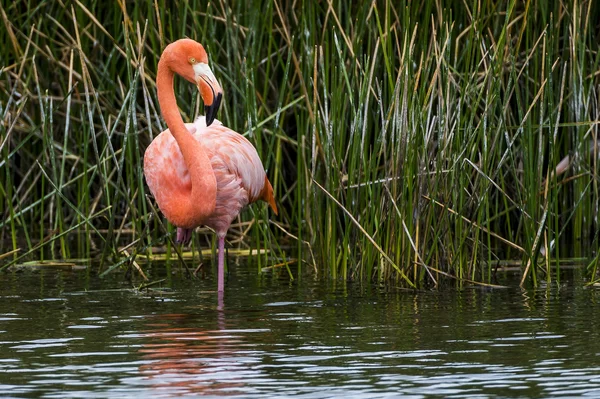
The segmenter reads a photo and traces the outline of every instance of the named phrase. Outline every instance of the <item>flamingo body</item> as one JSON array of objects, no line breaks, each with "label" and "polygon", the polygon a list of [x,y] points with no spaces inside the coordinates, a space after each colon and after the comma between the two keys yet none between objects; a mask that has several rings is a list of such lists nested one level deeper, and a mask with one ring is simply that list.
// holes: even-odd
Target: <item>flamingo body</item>
[{"label": "flamingo body", "polygon": [[[216,205],[214,211],[202,221],[190,219],[181,208],[181,199],[191,196],[192,183],[189,172],[181,151],[175,139],[168,129],[155,138],[145,152],[144,161],[144,173],[149,187],[165,217],[176,226],[185,229],[192,229],[202,224],[214,229],[219,237],[225,237],[231,223],[245,206],[260,199],[267,201],[276,212],[272,186],[266,176],[265,170],[254,146],[243,136],[224,126],[217,119],[207,128],[204,116],[200,116],[193,124],[187,123],[186,127],[195,140],[203,145],[210,161],[217,185]],[[192,200],[201,202],[204,198],[196,198]]]}]

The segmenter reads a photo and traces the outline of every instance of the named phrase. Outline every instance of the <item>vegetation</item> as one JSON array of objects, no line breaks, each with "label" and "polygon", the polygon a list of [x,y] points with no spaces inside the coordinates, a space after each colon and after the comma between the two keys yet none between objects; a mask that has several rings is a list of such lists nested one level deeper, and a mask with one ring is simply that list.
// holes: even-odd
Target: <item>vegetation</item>
[{"label": "vegetation", "polygon": [[[301,260],[300,264],[332,278],[390,281],[409,287],[433,286],[441,282],[494,282],[495,269],[506,260],[517,260],[526,285],[560,278],[561,258],[584,257],[591,282],[597,280],[598,214],[599,197],[597,147],[590,144],[598,135],[600,88],[600,7],[591,0],[544,1],[426,0],[413,2],[324,0],[320,1],[118,1],[44,0],[37,2],[3,0],[0,9],[0,194],[0,267],[31,259],[95,257],[104,273],[166,246],[168,256],[175,257],[167,232],[173,232],[155,211],[141,172],[144,148],[163,129],[154,82],[157,62],[164,44],[187,35],[204,44],[226,97],[218,118],[228,126],[247,135],[259,151],[279,199],[280,214],[276,218],[262,205],[252,207],[230,231],[229,242],[241,248],[270,249],[271,257],[255,256],[259,269],[286,263],[288,253]],[[184,120],[191,120],[203,110],[196,88],[179,79],[175,86]],[[213,235],[200,233],[194,247],[207,248]],[[554,174],[555,166],[569,154],[568,171]]]}]

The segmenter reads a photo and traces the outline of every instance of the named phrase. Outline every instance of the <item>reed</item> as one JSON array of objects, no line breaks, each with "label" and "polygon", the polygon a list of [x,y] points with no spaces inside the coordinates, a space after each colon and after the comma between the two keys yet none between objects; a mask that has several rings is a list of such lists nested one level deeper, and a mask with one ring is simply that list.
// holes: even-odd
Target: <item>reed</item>
[{"label": "reed", "polygon": [[[257,270],[276,270],[294,252],[300,266],[335,279],[372,280],[414,287],[494,282],[501,260],[520,260],[524,286],[560,279],[560,258],[585,257],[591,282],[598,279],[598,147],[589,142],[597,139],[599,118],[600,8],[591,0],[546,1],[432,0],[405,3],[386,0],[354,2],[334,0],[295,2],[249,0],[245,2],[191,0],[174,4],[163,0],[100,2],[46,0],[38,3],[1,1],[0,10],[0,193],[0,268],[28,259],[96,258],[101,272],[130,265],[139,253],[149,257],[164,246],[168,258],[176,260],[181,256],[168,237],[173,231],[153,208],[142,174],[143,149],[164,127],[158,107],[154,80],[157,62],[164,44],[186,35],[205,44],[226,97],[218,119],[249,138],[260,153],[279,200],[280,216],[274,217],[261,204],[244,213],[227,238],[235,247],[254,250]],[[183,117],[189,121],[203,109],[194,88],[179,79],[175,87]],[[201,231],[194,243],[196,256],[215,245],[211,235]]]}]

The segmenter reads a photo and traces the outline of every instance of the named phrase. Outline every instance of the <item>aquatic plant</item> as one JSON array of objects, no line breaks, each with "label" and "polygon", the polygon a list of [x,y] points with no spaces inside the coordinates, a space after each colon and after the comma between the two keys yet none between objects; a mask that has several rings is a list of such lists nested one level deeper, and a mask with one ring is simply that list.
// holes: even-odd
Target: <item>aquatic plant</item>
[{"label": "aquatic plant", "polygon": [[[559,278],[562,257],[586,258],[591,280],[597,279],[598,205],[597,145],[598,117],[600,10],[593,1],[466,1],[374,2],[190,1],[173,4],[160,0],[116,3],[47,0],[34,4],[20,0],[0,4],[2,51],[0,55],[0,251],[3,268],[28,257],[46,258],[97,257],[103,272],[128,264],[164,244],[174,258],[169,234],[174,232],[154,209],[141,173],[143,150],[164,125],[159,115],[154,82],[158,57],[168,42],[188,35],[207,46],[215,73],[227,91],[219,119],[251,140],[260,153],[279,200],[280,215],[274,219],[262,208],[246,212],[230,232],[229,241],[243,249],[268,249],[254,258],[259,269],[286,263],[287,254],[295,254],[301,265],[331,278],[389,281],[411,287],[436,286],[442,281],[491,283],[505,260],[517,260],[525,285]],[[189,84],[178,82],[178,103],[187,121],[202,112],[201,102]],[[196,248],[207,247],[206,235],[198,234]]]}]

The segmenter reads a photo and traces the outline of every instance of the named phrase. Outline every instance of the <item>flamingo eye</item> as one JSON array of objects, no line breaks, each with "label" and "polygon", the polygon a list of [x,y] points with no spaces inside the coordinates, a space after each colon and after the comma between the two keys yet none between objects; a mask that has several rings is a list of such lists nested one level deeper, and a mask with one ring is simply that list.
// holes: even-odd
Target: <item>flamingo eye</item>
[{"label": "flamingo eye", "polygon": [[193,65],[194,64],[196,64],[196,59],[194,57],[190,57],[189,59],[189,63]]}]

